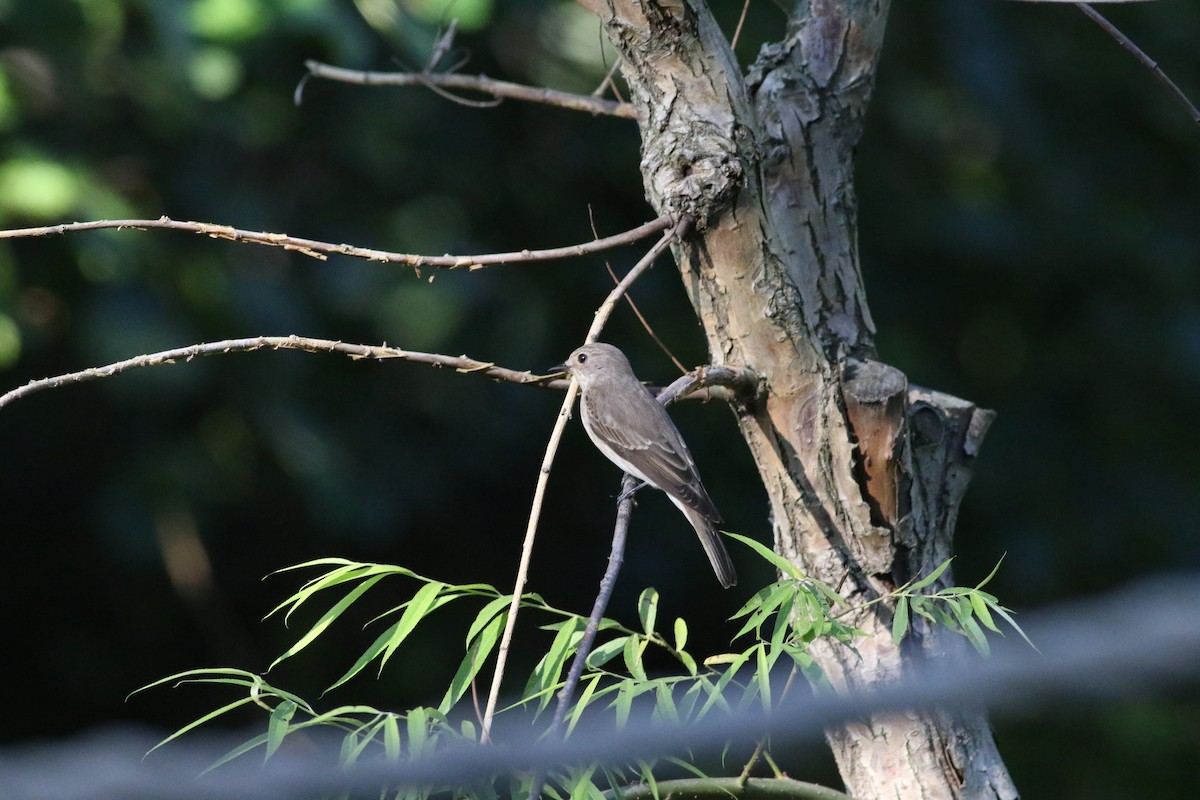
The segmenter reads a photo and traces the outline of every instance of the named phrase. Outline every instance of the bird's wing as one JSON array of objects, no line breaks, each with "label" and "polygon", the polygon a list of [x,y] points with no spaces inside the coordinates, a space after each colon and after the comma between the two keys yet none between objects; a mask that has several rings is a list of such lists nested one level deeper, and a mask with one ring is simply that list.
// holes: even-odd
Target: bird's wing
[{"label": "bird's wing", "polygon": [[583,397],[585,423],[590,433],[617,455],[634,466],[651,484],[677,498],[712,522],[721,522],[720,515],[700,480],[693,458],[670,417],[649,391],[638,385],[641,394],[634,400],[627,395],[628,401],[612,409],[598,411],[594,403],[589,403],[587,392]]}]

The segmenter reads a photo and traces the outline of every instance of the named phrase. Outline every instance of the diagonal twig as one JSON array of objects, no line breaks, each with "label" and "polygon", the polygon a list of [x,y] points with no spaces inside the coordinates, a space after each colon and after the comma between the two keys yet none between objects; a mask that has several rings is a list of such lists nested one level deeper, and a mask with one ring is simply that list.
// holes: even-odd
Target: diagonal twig
[{"label": "diagonal twig", "polygon": [[398,263],[419,269],[423,267],[476,270],[491,265],[553,260],[581,256],[633,243],[671,227],[670,219],[663,216],[628,231],[601,239],[564,247],[475,255],[453,255],[433,256],[405,254],[289,236],[285,234],[237,229],[230,226],[190,221],[177,221],[164,216],[157,219],[98,220],[18,229],[0,230],[0,239],[31,237],[104,229],[167,229],[195,233],[219,239],[280,247],[323,260],[330,254],[354,257],[386,263]]},{"label": "diagonal twig", "polygon": [[1076,3],[1076,7],[1090,19],[1112,36],[1117,42],[1153,73],[1184,106],[1193,121],[1200,126],[1200,111],[1187,96],[1159,66],[1153,59],[1090,5],[1086,3]]}]

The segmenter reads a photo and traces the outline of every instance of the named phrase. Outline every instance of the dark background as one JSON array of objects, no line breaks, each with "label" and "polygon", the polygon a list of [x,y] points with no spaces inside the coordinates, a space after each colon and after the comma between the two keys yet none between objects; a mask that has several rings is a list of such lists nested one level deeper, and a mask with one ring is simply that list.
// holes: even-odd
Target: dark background
[{"label": "dark background", "polygon": [[[1007,554],[993,591],[1019,612],[1101,592],[1135,578],[1200,565],[1194,408],[1200,393],[1200,131],[1155,79],[1073,7],[978,0],[897,3],[859,159],[860,244],[881,356],[919,382],[998,410],[958,526],[958,581],[973,585]],[[510,586],[543,448],[560,399],[554,394],[418,366],[281,351],[215,357],[34,395],[0,411],[4,656],[2,743],[63,736],[116,720],[174,729],[233,696],[199,689],[125,694],[168,673],[208,665],[263,670],[304,628],[261,618],[300,581],[295,573],[262,580],[269,571],[323,555],[400,563],[441,580]],[[425,91],[310,82],[298,107],[291,100],[307,58],[365,70],[422,66],[445,8],[431,3],[334,0],[203,0],[195,2],[0,2],[0,225],[7,228],[82,219],[173,216],[404,252],[472,253],[563,245],[590,239],[589,208],[602,235],[651,219],[641,191],[634,124],[510,102],[488,111],[460,107]],[[0,374],[4,386],[194,342],[266,334],[296,334],[459,354],[535,371],[559,361],[580,341],[611,282],[601,258],[436,274],[335,257],[324,263],[289,252],[170,232],[111,231],[5,242],[0,248]],[[1194,785],[1200,728],[1196,697],[1174,695],[996,721],[1000,748],[1026,798],[1179,796]],[[603,74],[598,25],[570,2],[458,2],[447,13],[463,17],[468,72],[589,93]],[[721,593],[685,524],[661,496],[642,498],[612,615],[631,621],[639,588],[652,583],[663,593],[663,617],[687,616],[700,653],[716,651],[735,629],[722,623],[770,574],[737,551],[742,583]],[[530,586],[556,605],[585,612],[604,565],[618,476],[572,424],[551,481]],[[765,496],[727,410],[687,403],[674,412],[730,529],[769,541]],[[417,636],[379,681],[364,675],[321,702],[433,703],[461,655],[462,627],[452,613],[442,628]],[[1194,96],[1200,93],[1200,6],[1170,2],[1102,8]],[[687,365],[706,361],[703,338],[670,263],[665,259],[632,293],[659,333]],[[278,684],[315,698],[376,634],[346,623],[321,647],[272,673]],[[667,383],[676,371],[624,307],[605,336],[629,351],[642,378]],[[783,16],[771,3],[753,2],[738,53],[747,64],[761,42],[782,36]],[[163,548],[181,548],[192,582],[169,579]],[[836,780],[820,757],[790,766],[795,777]],[[732,31],[741,4],[717,2],[721,22]],[[610,256],[621,271],[639,257],[635,247]]]}]

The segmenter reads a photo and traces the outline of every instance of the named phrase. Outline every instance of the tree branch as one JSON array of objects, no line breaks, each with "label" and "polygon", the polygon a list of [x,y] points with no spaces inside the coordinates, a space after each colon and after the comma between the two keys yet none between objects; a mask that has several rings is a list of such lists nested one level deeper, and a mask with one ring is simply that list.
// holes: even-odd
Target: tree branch
[{"label": "tree branch", "polygon": [[1108,33],[1124,48],[1129,52],[1161,82],[1184,106],[1193,121],[1200,126],[1200,111],[1166,73],[1139,47],[1097,11],[1086,3],[1075,3],[1078,9]]},{"label": "tree branch", "polygon": [[453,369],[461,373],[478,373],[496,380],[558,388],[566,387],[568,381],[537,376],[528,371],[517,371],[463,356],[453,356],[405,350],[395,347],[358,344],[291,335],[287,336],[263,336],[203,343],[142,355],[103,366],[36,380],[0,395],[0,408],[35,392],[112,376],[137,368],[173,364],[179,361],[190,361],[196,357],[264,349],[294,349],[317,353],[339,353],[355,359],[371,359],[378,360],[397,359]]},{"label": "tree branch", "polygon": [[132,228],[137,229],[157,228],[191,232],[215,238],[285,248],[325,261],[328,254],[342,255],[386,263],[398,263],[419,269],[423,267],[476,270],[490,265],[554,260],[586,255],[633,243],[671,227],[671,219],[665,215],[628,231],[580,244],[556,248],[476,255],[453,255],[433,256],[405,254],[289,236],[285,234],[237,229],[230,226],[190,221],[177,221],[164,216],[154,220],[146,219],[104,220],[7,230],[0,230],[0,239],[32,237],[91,230]]},{"label": "tree branch", "polygon": [[490,95],[498,100],[511,99],[553,106],[566,109],[627,119],[635,119],[634,107],[628,103],[534,87],[493,79],[482,75],[470,76],[451,73],[423,72],[380,72],[352,70],[328,65],[312,59],[304,62],[310,76],[365,86],[424,86],[430,88],[468,90]]}]

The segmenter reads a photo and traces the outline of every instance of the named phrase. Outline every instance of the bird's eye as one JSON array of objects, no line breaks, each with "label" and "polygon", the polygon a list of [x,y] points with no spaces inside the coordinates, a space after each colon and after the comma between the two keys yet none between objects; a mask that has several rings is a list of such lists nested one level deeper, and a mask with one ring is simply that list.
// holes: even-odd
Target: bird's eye
[{"label": "bird's eye", "polygon": [[586,362],[588,358],[587,354],[582,354],[582,353],[577,356],[577,360],[580,364]]}]

